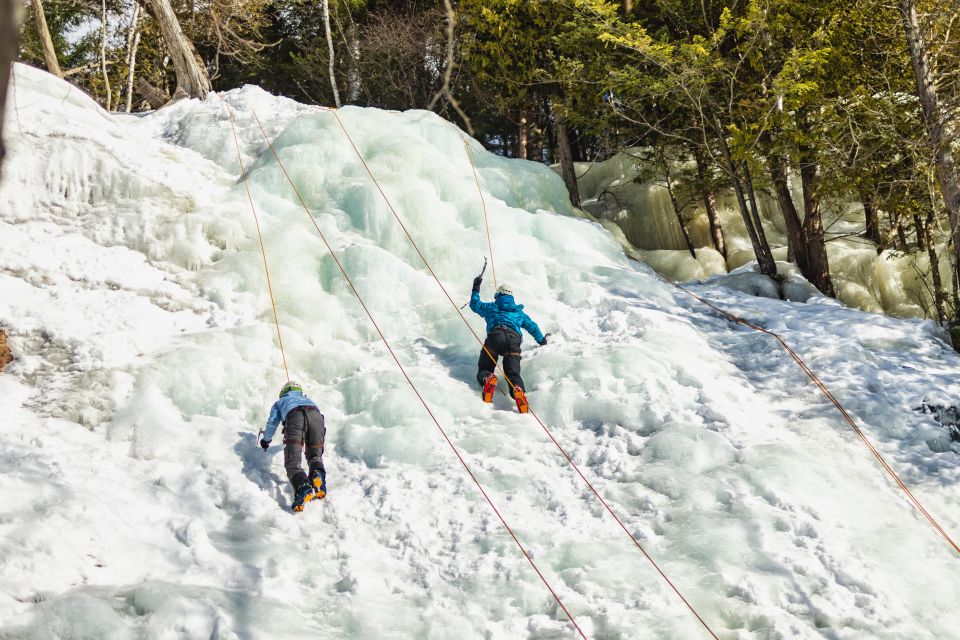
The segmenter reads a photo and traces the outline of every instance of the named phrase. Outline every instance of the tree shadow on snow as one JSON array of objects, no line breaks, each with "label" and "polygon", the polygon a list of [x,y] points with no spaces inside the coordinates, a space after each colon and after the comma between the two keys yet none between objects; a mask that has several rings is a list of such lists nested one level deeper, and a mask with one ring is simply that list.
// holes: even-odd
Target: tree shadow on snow
[{"label": "tree shadow on snow", "polygon": [[238,432],[240,439],[234,447],[234,451],[242,463],[242,473],[253,483],[272,495],[280,507],[287,508],[289,500],[285,493],[287,481],[272,469],[274,455],[282,455],[283,447],[272,447],[266,451],[262,450],[258,443],[256,435],[249,432]]}]

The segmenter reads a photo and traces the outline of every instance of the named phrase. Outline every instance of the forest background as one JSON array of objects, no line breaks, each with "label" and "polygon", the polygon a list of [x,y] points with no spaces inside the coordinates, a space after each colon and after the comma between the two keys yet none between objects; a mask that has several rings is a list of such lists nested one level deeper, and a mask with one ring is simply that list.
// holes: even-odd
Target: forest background
[{"label": "forest background", "polygon": [[760,213],[758,193],[775,199],[787,236],[787,257],[822,294],[836,296],[827,253],[823,211],[830,203],[853,202],[862,209],[862,228],[855,235],[887,255],[916,255],[929,293],[923,313],[946,326],[960,320],[960,180],[955,162],[960,108],[960,5],[953,0],[474,0],[35,0],[0,0],[0,91],[5,92],[10,59],[47,69],[87,92],[108,110],[131,112],[160,108],[169,101],[252,84],[305,103],[433,110],[456,123],[498,154],[557,165],[574,205],[581,206],[575,162],[599,162],[625,151],[641,149],[645,169],[665,186],[691,255],[695,249],[685,227],[694,200],[709,218],[711,246],[726,257],[727,244],[717,211],[717,194],[732,192],[761,273],[779,277]]}]

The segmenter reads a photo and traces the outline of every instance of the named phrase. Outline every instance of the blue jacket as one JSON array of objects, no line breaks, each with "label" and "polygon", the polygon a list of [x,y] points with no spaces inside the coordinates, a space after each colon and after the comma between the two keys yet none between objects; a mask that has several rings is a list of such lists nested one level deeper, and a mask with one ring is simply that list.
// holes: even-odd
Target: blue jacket
[{"label": "blue jacket", "polygon": [[482,302],[478,292],[474,291],[471,296],[469,308],[486,320],[486,328],[488,333],[498,326],[512,330],[522,337],[521,328],[526,330],[538,343],[542,341],[544,336],[537,325],[523,310],[523,305],[516,304],[512,295],[502,295],[495,298],[494,302]]},{"label": "blue jacket", "polygon": [[286,418],[290,411],[297,407],[304,406],[318,406],[300,391],[290,391],[274,403],[270,411],[269,417],[264,429],[263,439],[267,441],[271,441],[279,424],[286,420]]}]

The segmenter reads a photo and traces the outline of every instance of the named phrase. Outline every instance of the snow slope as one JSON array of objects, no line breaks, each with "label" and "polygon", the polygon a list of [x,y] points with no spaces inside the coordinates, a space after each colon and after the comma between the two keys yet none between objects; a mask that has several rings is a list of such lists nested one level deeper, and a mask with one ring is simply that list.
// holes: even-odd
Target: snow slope
[{"label": "snow slope", "polygon": [[[256,127],[255,112],[404,365],[497,505],[589,638],[706,638],[707,634],[583,485],[534,421],[498,396],[492,408],[481,403],[473,380],[478,347],[423,266],[330,114],[248,87],[140,117],[106,114],[74,88],[20,64],[5,126],[11,149],[0,194],[0,318],[17,357],[0,378],[0,638],[572,638],[573,629],[456,460],[397,370],[298,203]],[[527,337],[524,371],[531,403],[634,534],[721,638],[960,638],[960,559],[915,511],[795,364],[765,336],[737,327],[660,281],[643,265],[629,261],[602,227],[569,215],[562,181],[545,166],[492,156],[470,141],[488,206],[497,271],[552,340],[540,349]],[[697,292],[785,336],[825,380],[947,531],[960,533],[960,447],[917,405],[955,403],[960,361],[930,324],[865,314],[823,300],[794,305],[702,285]],[[446,287],[464,300],[487,247],[483,213],[459,131],[432,114],[344,108],[343,121]],[[330,498],[293,517],[280,446],[261,452],[255,436],[284,377],[253,219],[240,176],[226,106],[233,108],[274,282],[288,365],[327,416]],[[489,270],[482,295],[493,297]]]}]

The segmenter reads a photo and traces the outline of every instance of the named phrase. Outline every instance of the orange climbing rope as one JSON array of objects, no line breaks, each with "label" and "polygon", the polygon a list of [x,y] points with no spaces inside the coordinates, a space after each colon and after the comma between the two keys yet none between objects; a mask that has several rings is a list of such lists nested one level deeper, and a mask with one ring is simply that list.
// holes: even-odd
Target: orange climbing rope
[{"label": "orange climbing rope", "polygon": [[289,370],[286,361],[276,303],[274,297],[268,264],[258,216],[256,210],[244,168],[237,132],[232,111],[226,103],[222,103],[228,114],[236,148],[241,177],[243,181],[255,223],[268,287],[268,291],[271,302],[281,356],[287,380],[290,380]]},{"label": "orange climbing rope", "polygon": [[264,129],[255,111],[251,111],[262,134],[283,173],[290,184],[306,214],[316,229],[322,241],[389,352],[395,363],[455,455],[531,566],[537,574],[552,596],[567,616],[581,638],[586,639],[585,634],[563,602],[500,512],[476,476],[446,432],[430,407],[404,368],[386,337],[332,247],[329,243],[312,213],[286,169]]},{"label": "orange climbing rope", "polygon": [[[632,541],[637,548],[656,570],[704,628],[715,640],[719,640],[716,634],[630,531],[616,513],[586,477],[545,424],[531,407],[528,411],[535,419],[577,474]],[[410,233],[369,167],[339,116],[336,110],[330,109],[366,171],[424,264],[441,289],[453,308],[483,349],[490,357],[509,384],[512,391],[517,389],[509,379],[501,366],[471,326],[429,263]]]},{"label": "orange climbing rope", "polygon": [[843,418],[852,428],[859,438],[875,457],[883,468],[905,494],[909,500],[956,552],[960,555],[960,547],[939,523],[926,509],[853,419],[848,412],[822,381],[803,360],[778,334],[748,321],[722,309],[677,283],[664,278],[668,282],[678,289],[707,306],[728,319],[757,331],[773,337],[800,367],[823,394],[837,409]]},{"label": "orange climbing rope", "polygon": [[[493,282],[495,289],[497,286],[497,282],[494,258],[487,207],[473,159],[472,150],[467,139],[462,138],[468,160],[474,177],[483,210],[489,253]],[[451,122],[450,126],[454,126]]]}]

